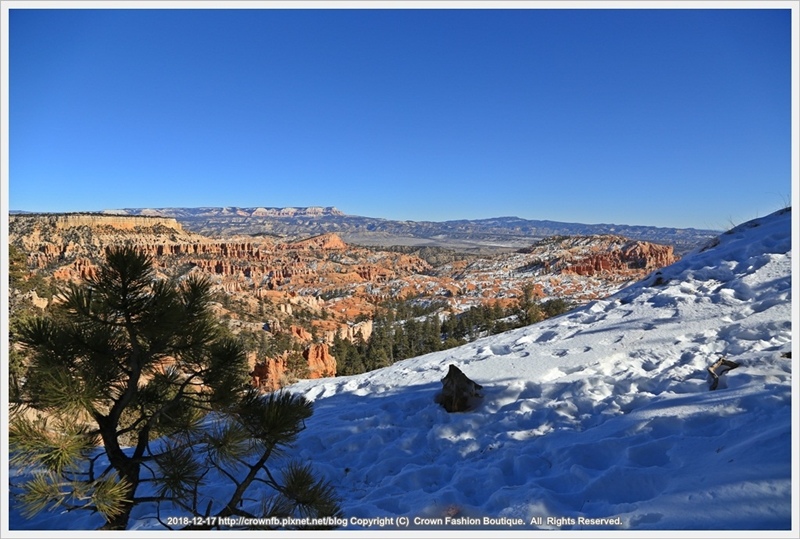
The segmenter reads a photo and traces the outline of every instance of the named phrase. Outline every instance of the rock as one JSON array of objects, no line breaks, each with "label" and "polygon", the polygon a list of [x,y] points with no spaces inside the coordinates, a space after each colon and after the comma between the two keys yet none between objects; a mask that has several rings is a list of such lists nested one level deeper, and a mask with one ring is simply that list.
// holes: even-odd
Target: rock
[{"label": "rock", "polygon": [[[249,373],[254,387],[267,391],[274,391],[279,389],[286,383],[288,351],[275,358],[266,358],[254,362],[252,371]],[[326,344],[314,343],[306,347],[302,352],[302,356],[308,364],[308,378],[312,379],[335,376],[337,367],[336,358],[330,354],[329,348]]]},{"label": "rock", "polygon": [[257,362],[254,366],[253,370],[249,374],[252,378],[252,383],[254,387],[258,388],[262,388],[268,385],[269,381],[269,371],[270,371],[268,362],[259,363]]},{"label": "rock", "polygon": [[31,291],[24,295],[23,298],[28,299],[33,305],[35,307],[41,310],[43,310],[47,307],[49,303],[48,299],[44,298],[40,298],[35,290],[31,290]]},{"label": "rock", "polygon": [[480,392],[482,386],[469,379],[459,368],[452,364],[450,364],[448,373],[442,380],[443,387],[441,392],[436,395],[435,401],[440,404],[450,413],[466,411],[473,408],[476,404],[476,400],[482,397]]},{"label": "rock", "polygon": [[285,245],[285,248],[293,250],[342,250],[347,248],[347,246],[337,234],[333,233],[324,234],[310,238],[289,243]]},{"label": "rock", "polygon": [[337,366],[335,357],[331,355],[327,344],[319,343],[312,344],[303,352],[303,356],[308,363],[309,371],[309,378],[313,379],[327,377],[335,376]]},{"label": "rock", "polygon": [[[88,214],[61,214],[45,216],[58,229],[67,229],[82,226],[94,227],[105,226],[117,229],[126,230],[133,230],[137,227],[148,227],[160,226],[178,231],[182,231],[182,227],[175,218],[152,217],[146,216],[139,217],[106,215]],[[29,216],[23,215],[19,217],[24,218]],[[31,217],[35,217],[41,217],[35,215]]]},{"label": "rock", "polygon": [[[206,236],[184,229],[162,210],[141,210],[150,217],[126,215],[9,215],[9,242],[27,255],[28,270],[44,277],[53,276],[55,281],[77,281],[92,277],[108,246],[129,244],[154,258],[157,278],[181,278],[193,273],[208,277],[216,293],[227,297],[217,314],[230,320],[253,315],[257,321],[269,316],[271,333],[288,331],[305,349],[313,340],[332,345],[337,337],[352,342],[368,342],[373,330],[371,321],[381,302],[392,299],[419,298],[418,303],[439,302],[446,305],[441,312],[456,313],[494,302],[504,308],[513,307],[524,285],[533,285],[536,298],[563,298],[582,302],[610,295],[624,283],[651,273],[655,266],[672,262],[671,248],[610,235],[551,238],[537,243],[531,249],[489,257],[471,257],[434,268],[423,257],[393,250],[369,249],[345,243],[338,234],[328,233],[297,240],[292,236],[280,237],[267,234]],[[261,215],[302,215],[303,209],[276,210],[269,208],[223,208],[220,214],[245,218],[254,213]],[[300,319],[309,320],[315,332],[288,328]],[[309,214],[327,215],[334,209],[308,209]]]},{"label": "rock", "polygon": [[[733,361],[728,360],[723,356],[706,370],[709,374],[709,390],[717,390],[720,386],[721,378],[725,373],[738,367],[740,365]],[[721,388],[726,388],[728,385],[723,383]]]},{"label": "rock", "polygon": [[313,339],[312,335],[304,328],[296,325],[290,325],[290,331],[291,335],[297,340],[303,342],[307,342]]},{"label": "rock", "polygon": [[642,241],[630,240],[621,236],[602,235],[600,236],[580,236],[545,239],[524,252],[538,255],[541,260],[540,264],[546,272],[588,276],[600,274],[627,274],[633,277],[673,263],[677,260],[672,246],[658,244]]}]

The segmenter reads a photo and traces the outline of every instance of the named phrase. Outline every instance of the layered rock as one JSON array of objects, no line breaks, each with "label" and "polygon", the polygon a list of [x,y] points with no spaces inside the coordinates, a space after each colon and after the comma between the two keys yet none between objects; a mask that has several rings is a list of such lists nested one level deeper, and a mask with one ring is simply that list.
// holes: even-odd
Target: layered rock
[{"label": "layered rock", "polygon": [[313,339],[312,335],[305,329],[299,326],[292,325],[289,330],[291,335],[297,340],[301,342],[308,342]]},{"label": "layered rock", "polygon": [[[76,281],[93,276],[107,246],[129,244],[152,256],[159,276],[179,278],[194,271],[208,277],[223,296],[217,315],[236,332],[245,331],[259,335],[263,326],[276,333],[285,327],[305,352],[311,373],[335,373],[335,361],[328,348],[312,348],[311,332],[296,325],[299,318],[312,325],[317,344],[330,346],[337,338],[367,342],[372,334],[372,317],[381,303],[392,298],[444,303],[448,312],[460,312],[474,306],[495,303],[506,307],[514,305],[525,286],[533,285],[537,298],[562,297],[579,303],[614,293],[619,287],[675,260],[671,247],[627,239],[620,236],[587,236],[548,238],[523,251],[490,256],[475,256],[434,266],[414,254],[362,248],[344,243],[337,234],[324,234],[298,241],[281,241],[275,238],[238,236],[211,238],[181,230],[160,217],[91,216],[60,220],[51,216],[10,216],[9,241],[28,254],[29,270],[61,280]],[[270,359],[266,377],[273,388],[286,376],[286,357]]]},{"label": "layered rock", "polygon": [[78,282],[97,277],[97,265],[92,262],[89,258],[81,257],[76,259],[70,264],[66,265],[54,270],[53,275],[54,278],[65,281]]},{"label": "layered rock", "polygon": [[323,343],[313,343],[304,350],[303,355],[308,364],[309,370],[309,378],[313,379],[334,376],[336,375],[336,359],[330,354],[328,345]]},{"label": "layered rock", "polygon": [[101,227],[108,227],[120,230],[134,230],[138,228],[150,228],[159,226],[181,232],[184,230],[176,219],[167,217],[149,217],[145,216],[137,217],[121,217],[110,215],[86,214],[25,214],[14,217],[21,219],[28,219],[33,218],[42,219],[55,228],[61,230],[85,226],[94,228]]},{"label": "layered rock", "polygon": [[[291,381],[287,366],[289,353],[285,352],[277,357],[271,358],[264,358],[260,360],[251,359],[252,369],[250,373],[254,386],[266,391],[276,391]],[[337,367],[336,358],[330,354],[329,345],[322,343],[311,343],[303,350],[302,355],[308,366],[308,378],[313,379],[335,376]]]},{"label": "layered rock", "polygon": [[282,218],[299,217],[345,216],[341,211],[334,207],[324,207],[315,206],[311,207],[273,207],[269,208],[261,207],[252,208],[234,207],[173,208],[130,208],[114,210],[106,210],[106,213],[117,215],[140,215],[178,217],[184,218],[191,217],[202,217],[206,218],[223,217],[251,217],[255,218],[276,217]]},{"label": "layered rock", "polygon": [[632,241],[620,236],[606,235],[608,236],[583,236],[563,238],[551,238],[535,244],[528,252],[539,256],[539,259],[531,263],[530,269],[542,268],[544,272],[590,276],[601,274],[628,275],[639,275],[674,263],[677,259],[674,254],[672,246],[662,245],[639,241]]},{"label": "layered rock", "polygon": [[286,244],[282,247],[288,250],[342,250],[347,248],[347,246],[337,234],[334,234],[325,234],[306,239],[305,240],[295,241]]}]

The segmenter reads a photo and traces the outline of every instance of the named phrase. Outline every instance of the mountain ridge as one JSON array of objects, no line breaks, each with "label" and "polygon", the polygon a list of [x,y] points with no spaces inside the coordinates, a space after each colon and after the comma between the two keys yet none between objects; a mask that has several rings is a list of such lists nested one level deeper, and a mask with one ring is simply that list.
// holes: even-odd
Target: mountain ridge
[{"label": "mountain ridge", "polygon": [[437,246],[469,251],[485,251],[511,250],[530,245],[532,241],[552,236],[620,234],[631,239],[672,245],[679,255],[700,246],[718,235],[720,230],[649,226],[645,225],[593,224],[526,219],[514,216],[440,221],[423,221],[395,220],[346,214],[334,206],[286,207],[282,208],[226,206],[222,207],[127,208],[103,212],[130,215],[145,215],[176,218],[187,230],[208,235],[223,235],[240,234],[297,237],[337,232],[345,242],[369,246]]}]

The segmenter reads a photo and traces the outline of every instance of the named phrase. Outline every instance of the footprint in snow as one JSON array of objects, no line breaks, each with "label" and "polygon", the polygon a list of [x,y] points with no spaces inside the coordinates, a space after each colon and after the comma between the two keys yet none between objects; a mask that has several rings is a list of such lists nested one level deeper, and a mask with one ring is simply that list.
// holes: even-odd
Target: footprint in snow
[{"label": "footprint in snow", "polygon": [[511,347],[507,345],[491,345],[489,348],[492,354],[497,356],[508,355],[512,353]]},{"label": "footprint in snow", "polygon": [[535,342],[539,343],[544,342],[548,342],[553,340],[558,337],[559,333],[555,331],[546,331],[537,338]]}]

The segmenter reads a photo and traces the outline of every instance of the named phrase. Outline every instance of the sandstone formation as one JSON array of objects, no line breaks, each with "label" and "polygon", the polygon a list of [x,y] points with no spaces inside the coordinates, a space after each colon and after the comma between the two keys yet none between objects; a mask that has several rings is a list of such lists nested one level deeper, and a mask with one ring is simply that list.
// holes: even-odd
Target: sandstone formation
[{"label": "sandstone formation", "polygon": [[309,370],[309,378],[313,379],[326,377],[335,376],[336,372],[336,359],[331,355],[327,344],[321,343],[313,343],[306,348],[303,352],[303,357],[308,362]]},{"label": "sandstone formation", "polygon": [[[116,215],[10,215],[9,242],[27,254],[28,270],[59,282],[84,280],[93,276],[107,246],[129,244],[152,256],[159,278],[178,278],[198,272],[210,279],[220,302],[217,314],[236,333],[250,333],[260,340],[263,330],[275,336],[285,331],[303,349],[312,376],[333,375],[336,367],[329,348],[337,338],[366,343],[372,334],[372,319],[377,305],[390,299],[441,303],[444,314],[461,312],[474,306],[494,303],[507,308],[515,303],[526,286],[532,286],[536,298],[565,298],[578,303],[607,296],[626,284],[676,260],[671,247],[607,235],[547,238],[522,251],[489,256],[452,257],[435,267],[416,254],[347,245],[337,234],[327,233],[303,239],[283,240],[262,235],[209,237],[187,231],[174,219],[164,217],[154,210],[151,217]],[[274,388],[286,373],[285,357],[266,360],[265,386]],[[249,218],[261,209],[229,209],[229,214]],[[27,296],[24,300],[41,307],[49,298]]]},{"label": "sandstone formation", "polygon": [[105,213],[116,215],[128,215],[132,216],[139,215],[173,217],[266,217],[309,217],[332,216],[345,216],[341,211],[334,207],[325,207],[314,206],[310,207],[274,207],[270,208],[258,207],[254,208],[232,207],[172,208],[156,208],[107,210]]},{"label": "sandstone formation", "polygon": [[676,252],[684,253],[701,246],[722,231],[607,224],[585,224],[523,219],[514,217],[434,222],[397,221],[381,218],[346,215],[334,207],[286,208],[272,208],[205,207],[197,208],[122,209],[129,215],[155,215],[178,218],[187,229],[210,235],[257,234],[272,234],[278,236],[306,237],[335,231],[348,243],[377,246],[397,245],[434,246],[496,254],[498,247],[507,250],[524,247],[539,239],[558,235],[566,236],[618,234],[633,239],[676,246]]},{"label": "sandstone formation", "polygon": [[[250,373],[254,387],[267,391],[275,391],[291,381],[287,367],[288,359],[288,352],[276,357],[251,360],[252,369]],[[308,365],[308,378],[313,379],[336,376],[336,358],[330,354],[329,345],[322,343],[311,343],[302,351],[302,356]]]},{"label": "sandstone formation", "polygon": [[347,248],[347,246],[337,234],[325,234],[303,240],[291,242],[283,245],[286,250],[342,250]]},{"label": "sandstone formation", "polygon": [[119,217],[102,214],[77,214],[25,214],[13,216],[15,219],[26,220],[35,220],[48,223],[48,225],[61,230],[85,226],[94,228],[103,227],[108,227],[120,230],[134,230],[138,228],[150,228],[159,226],[178,231],[184,231],[176,219],[165,217],[151,217],[145,216],[133,217],[127,216]]},{"label": "sandstone formation", "polygon": [[526,251],[540,256],[539,263],[545,272],[551,273],[572,274],[588,276],[605,273],[619,275],[633,274],[637,275],[657,269],[673,263],[677,260],[671,246],[661,245],[640,241],[632,241],[620,236],[606,235],[608,236],[583,236],[548,239],[538,243]]}]

